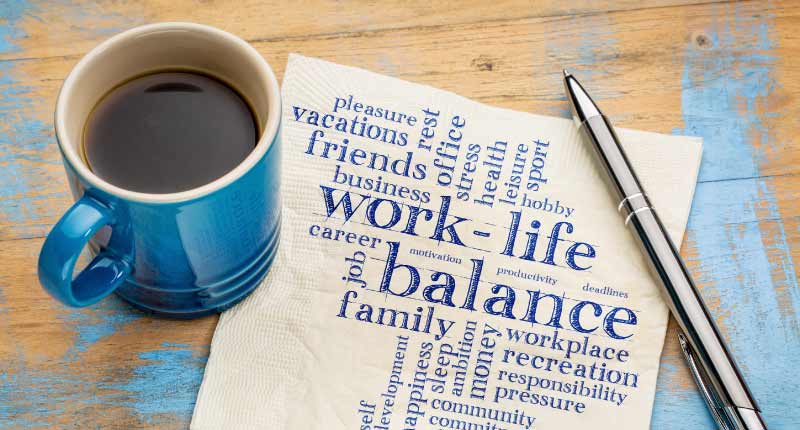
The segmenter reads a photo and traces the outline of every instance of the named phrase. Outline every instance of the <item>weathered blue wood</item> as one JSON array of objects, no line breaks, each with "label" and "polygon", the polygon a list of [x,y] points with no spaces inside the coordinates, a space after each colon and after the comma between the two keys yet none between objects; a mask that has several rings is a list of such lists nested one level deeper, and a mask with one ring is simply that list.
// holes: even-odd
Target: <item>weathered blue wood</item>
[{"label": "weathered blue wood", "polygon": [[[14,76],[15,61],[0,61],[0,172],[0,229],[0,238],[25,237],[25,233],[31,230],[44,231],[46,224],[35,225],[38,220],[52,215],[52,207],[48,202],[54,197],[66,197],[66,190],[53,197],[40,185],[64,180],[60,177],[53,177],[55,170],[47,167],[59,161],[54,155],[55,147],[51,124],[43,122],[33,115],[34,107],[43,102],[32,87],[21,84]],[[16,53],[22,50],[16,41],[27,36],[19,23],[23,18],[37,12],[37,7],[24,0],[1,0],[0,5],[0,54]]]},{"label": "weathered blue wood", "polygon": [[[800,429],[800,410],[796,407],[800,386],[797,370],[800,366],[800,329],[794,310],[800,309],[800,293],[782,221],[772,179],[759,179],[763,155],[758,148],[771,139],[768,121],[780,116],[779,112],[760,112],[758,108],[779,84],[772,78],[775,65],[774,36],[769,12],[758,16],[737,14],[732,21],[718,20],[703,34],[710,39],[704,48],[691,40],[684,57],[682,105],[685,127],[675,133],[703,136],[705,146],[700,178],[690,218],[687,238],[695,274],[729,344],[743,371],[771,429]],[[676,364],[666,362],[661,371],[652,428],[689,429],[712,428],[713,423],[694,387],[676,390]],[[776,296],[778,288],[789,292],[780,298]]]},{"label": "weathered blue wood", "polygon": [[159,349],[140,353],[138,357],[143,364],[136,367],[130,380],[119,385],[120,389],[132,393],[132,400],[129,405],[139,419],[149,426],[158,427],[159,424],[179,422],[189,422],[200,385],[207,357],[207,349],[199,357],[190,345],[163,343]]},{"label": "weathered blue wood", "polygon": [[[88,309],[69,309],[55,303],[52,312],[57,313],[65,331],[77,333],[70,348],[53,362],[31,366],[30,362],[40,362],[36,357],[25,356],[20,348],[0,364],[0,429],[54,428],[65,429],[108,428],[108,422],[101,421],[98,427],[87,427],[88,423],[71,421],[77,416],[97,417],[114,415],[121,428],[164,428],[168,424],[173,424],[168,428],[179,428],[190,419],[209,349],[202,338],[201,346],[161,341],[155,349],[116,355],[122,361],[87,365],[92,360],[93,348],[109,342],[109,338],[131,327],[147,317],[113,296]],[[140,336],[163,336],[168,339],[175,333],[168,331],[159,334],[158,330],[128,334],[121,342]],[[173,321],[160,321],[168,330]],[[0,330],[7,329],[1,319]]]}]

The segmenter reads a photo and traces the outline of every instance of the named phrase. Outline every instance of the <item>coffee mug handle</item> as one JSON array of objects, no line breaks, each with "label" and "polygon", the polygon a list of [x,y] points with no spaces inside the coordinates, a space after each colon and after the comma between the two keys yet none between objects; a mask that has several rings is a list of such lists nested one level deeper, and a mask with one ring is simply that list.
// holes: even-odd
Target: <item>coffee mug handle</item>
[{"label": "coffee mug handle", "polygon": [[107,225],[111,226],[115,225],[115,218],[110,208],[91,196],[84,194],[62,217],[49,233],[40,252],[38,264],[38,274],[41,285],[55,298],[68,305],[76,307],[83,307],[96,303],[116,289],[127,277],[131,271],[131,265],[125,259],[106,251],[101,252],[73,279],[74,267],[84,247],[98,230]]}]

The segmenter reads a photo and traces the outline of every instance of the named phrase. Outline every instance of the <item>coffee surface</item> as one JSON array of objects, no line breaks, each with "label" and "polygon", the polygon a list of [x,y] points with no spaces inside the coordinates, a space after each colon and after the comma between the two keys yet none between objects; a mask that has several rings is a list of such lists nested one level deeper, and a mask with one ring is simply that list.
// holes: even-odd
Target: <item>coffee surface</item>
[{"label": "coffee surface", "polygon": [[248,105],[236,91],[221,81],[203,74],[184,72],[159,72],[135,78],[111,90],[96,106],[88,119],[84,132],[84,154],[91,170],[109,183],[128,190],[147,193],[170,193],[188,190],[207,184],[231,171],[247,157],[258,143],[258,125]]}]

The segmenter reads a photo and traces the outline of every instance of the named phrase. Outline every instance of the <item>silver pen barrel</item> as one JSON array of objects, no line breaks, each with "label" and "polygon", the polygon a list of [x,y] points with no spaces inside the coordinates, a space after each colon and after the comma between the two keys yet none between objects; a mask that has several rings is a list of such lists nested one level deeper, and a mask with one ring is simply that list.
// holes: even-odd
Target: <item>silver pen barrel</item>
[{"label": "silver pen barrel", "polygon": [[667,303],[683,334],[681,345],[695,377],[714,416],[721,428],[728,430],[765,430],[766,426],[761,417],[757,405],[715,324],[677,250],[648,199],[611,125],[575,78],[565,72],[565,87],[576,124],[594,149],[620,201],[618,208],[626,225],[632,228],[650,262],[651,269],[661,282]]}]

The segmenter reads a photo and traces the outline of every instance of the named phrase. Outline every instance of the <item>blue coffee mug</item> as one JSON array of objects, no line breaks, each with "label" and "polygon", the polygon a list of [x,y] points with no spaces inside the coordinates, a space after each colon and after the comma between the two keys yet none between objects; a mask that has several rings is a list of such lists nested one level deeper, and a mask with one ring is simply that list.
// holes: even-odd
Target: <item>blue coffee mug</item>
[{"label": "blue coffee mug", "polygon": [[[268,271],[278,248],[280,225],[280,154],[279,135],[281,112],[279,87],[271,68],[256,50],[240,38],[218,29],[193,23],[160,23],[135,28],[114,36],[91,51],[76,65],[63,84],[56,105],[55,130],[72,194],[76,200],[48,234],[39,257],[38,271],[41,284],[54,297],[67,305],[80,307],[93,304],[112,292],[144,311],[177,318],[191,318],[225,310],[245,297],[257,287]],[[102,180],[90,170],[81,155],[83,127],[93,107],[106,92],[121,82],[144,73],[168,69],[194,70],[215,76],[232,85],[249,101],[260,124],[261,136],[253,152],[238,166],[213,182],[191,190],[168,194],[148,194],[122,189]],[[77,276],[73,272],[82,250],[88,245],[94,259]]]}]

